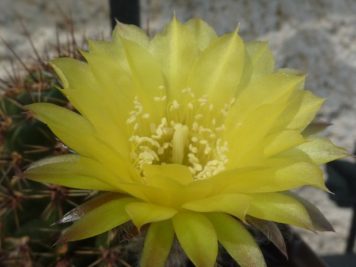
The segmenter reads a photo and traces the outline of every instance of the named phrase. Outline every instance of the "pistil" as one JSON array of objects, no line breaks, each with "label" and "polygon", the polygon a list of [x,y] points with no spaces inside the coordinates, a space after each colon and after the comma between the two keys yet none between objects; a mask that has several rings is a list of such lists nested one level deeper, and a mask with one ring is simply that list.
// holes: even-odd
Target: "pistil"
[{"label": "pistil", "polygon": [[174,126],[174,132],[172,140],[172,162],[175,163],[182,164],[184,159],[185,151],[185,149],[188,143],[189,135],[189,128],[185,125],[179,123],[175,125]]}]

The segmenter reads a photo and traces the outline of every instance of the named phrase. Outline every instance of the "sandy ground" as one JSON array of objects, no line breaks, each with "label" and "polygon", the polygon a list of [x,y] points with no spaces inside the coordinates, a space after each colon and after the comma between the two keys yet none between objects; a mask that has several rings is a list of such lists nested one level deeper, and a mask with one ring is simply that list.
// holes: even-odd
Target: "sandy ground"
[{"label": "sandy ground", "polygon": [[[280,67],[292,67],[308,73],[307,88],[328,99],[319,117],[334,124],[325,132],[336,144],[346,147],[351,152],[356,136],[356,74],[356,2],[351,0],[320,0],[316,1],[272,0],[251,1],[245,0],[223,0],[219,1],[209,0],[141,0],[142,24],[152,32],[160,28],[175,12],[178,18],[185,20],[195,16],[202,17],[221,33],[234,30],[239,25],[241,35],[248,40],[257,39],[269,41]],[[21,17],[31,35],[35,46],[41,51],[55,41],[56,28],[63,29],[65,16],[74,18],[78,35],[96,36],[109,34],[108,1],[84,0],[67,0],[57,1],[35,0],[0,0],[0,36],[5,39],[18,54],[25,59],[29,56],[31,50],[19,22]],[[300,189],[300,194],[318,206],[335,227],[336,233],[321,233],[317,235],[301,230],[303,237],[319,254],[343,253],[350,220],[350,210],[337,208],[328,198],[326,194],[309,188]],[[4,76],[9,68],[9,62],[13,58],[4,45],[0,43],[0,76]]]}]

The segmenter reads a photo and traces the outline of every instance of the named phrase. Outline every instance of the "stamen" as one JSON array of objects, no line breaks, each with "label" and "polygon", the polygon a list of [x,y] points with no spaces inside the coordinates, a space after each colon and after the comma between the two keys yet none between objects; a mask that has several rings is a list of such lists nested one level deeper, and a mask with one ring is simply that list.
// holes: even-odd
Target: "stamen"
[{"label": "stamen", "polygon": [[[166,115],[158,120],[151,116],[151,112],[144,107],[137,97],[133,100],[133,109],[128,115],[127,124],[132,131],[130,139],[132,146],[132,151],[131,155],[134,166],[142,173],[143,165],[152,164],[158,164],[173,163],[186,165],[193,175],[195,180],[206,179],[224,170],[226,164],[228,160],[226,155],[228,150],[228,143],[221,138],[221,133],[225,130],[224,119],[234,102],[234,99],[224,106],[217,108],[208,100],[207,96],[196,97],[190,88],[182,89],[182,98],[179,100],[173,100],[169,103]],[[167,95],[153,96],[153,101],[163,104],[167,99]]]}]

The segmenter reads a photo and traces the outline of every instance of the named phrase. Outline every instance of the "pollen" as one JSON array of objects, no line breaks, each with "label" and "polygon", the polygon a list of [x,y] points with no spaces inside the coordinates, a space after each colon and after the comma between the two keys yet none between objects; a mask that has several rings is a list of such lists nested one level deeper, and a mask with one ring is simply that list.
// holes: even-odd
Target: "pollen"
[{"label": "pollen", "polygon": [[[128,115],[127,123],[131,136],[129,140],[131,144],[131,159],[136,169],[141,173],[145,165],[150,164],[158,165],[175,163],[187,166],[196,180],[205,179],[210,177],[224,170],[228,159],[226,155],[229,147],[227,141],[224,140],[221,134],[225,128],[224,121],[224,116],[234,102],[234,100],[227,104],[221,107],[215,107],[205,96],[197,97],[193,94],[191,88],[186,88],[182,90],[182,96],[181,100],[173,99],[167,101],[167,112],[157,121],[153,120],[151,115],[150,110],[141,103],[138,98],[134,99],[131,112]],[[155,102],[168,100],[160,96],[153,96]]]}]

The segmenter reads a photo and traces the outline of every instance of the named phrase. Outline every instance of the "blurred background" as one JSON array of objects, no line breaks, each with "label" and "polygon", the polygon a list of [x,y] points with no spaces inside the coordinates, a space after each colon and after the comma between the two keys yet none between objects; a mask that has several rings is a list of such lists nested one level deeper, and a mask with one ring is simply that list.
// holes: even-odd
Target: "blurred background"
[{"label": "blurred background", "polygon": [[[153,33],[162,27],[174,14],[183,21],[193,17],[200,17],[207,21],[220,33],[234,30],[238,24],[242,38],[249,40],[257,39],[268,41],[277,60],[278,67],[294,68],[309,74],[306,87],[327,100],[319,116],[321,120],[333,123],[325,132],[337,145],[345,147],[352,153],[356,135],[356,2],[352,0],[316,0],[312,1],[302,0],[260,0],[256,1],[242,0],[140,0],[141,26]],[[36,0],[0,0],[0,35],[16,53],[20,57],[26,62],[34,56],[26,31],[30,34],[33,44],[40,53],[50,53],[58,37],[65,42],[67,22],[72,20],[74,24],[74,33],[79,38],[85,36],[93,38],[110,37],[109,1],[85,0],[64,0],[58,1]],[[318,206],[335,228],[335,233],[324,233],[316,234],[300,230],[301,235],[319,255],[344,253],[349,230],[352,209],[338,207],[330,200],[326,193],[308,188],[299,189],[299,194]],[[0,42],[0,77],[5,80],[7,73],[11,71],[11,63],[15,57],[4,44]]]}]

